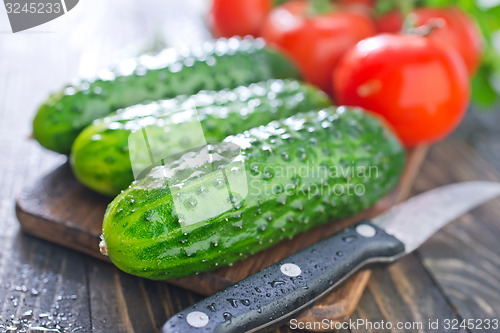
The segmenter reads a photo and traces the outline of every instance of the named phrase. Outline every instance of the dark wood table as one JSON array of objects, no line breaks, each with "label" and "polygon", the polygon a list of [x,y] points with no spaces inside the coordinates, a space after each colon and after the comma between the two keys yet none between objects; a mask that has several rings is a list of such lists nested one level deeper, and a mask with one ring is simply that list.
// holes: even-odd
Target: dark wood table
[{"label": "dark wood table", "polygon": [[[57,328],[62,332],[157,332],[165,320],[201,297],[164,283],[148,281],[124,274],[109,264],[24,234],[20,231],[14,208],[14,199],[21,189],[64,161],[65,157],[41,149],[35,141],[29,139],[34,112],[50,91],[57,90],[72,77],[93,74],[96,69],[133,55],[164,46],[180,46],[187,42],[193,44],[209,38],[202,19],[204,0],[163,1],[141,0],[85,0],[69,13],[57,20],[25,33],[11,35],[3,10],[0,18],[0,333],[16,326],[20,332],[28,324]],[[377,267],[352,320],[365,319],[372,323],[391,322],[394,326],[398,323],[422,322],[425,328],[429,321],[452,319],[500,319],[500,200],[495,200],[467,214],[437,234],[415,253],[388,267]],[[500,180],[500,109],[489,113],[471,110],[463,124],[452,136],[433,146],[417,180],[414,194],[448,183],[471,180]],[[493,332],[495,330],[461,329],[456,330],[402,329],[361,328],[340,331],[365,332]]]}]

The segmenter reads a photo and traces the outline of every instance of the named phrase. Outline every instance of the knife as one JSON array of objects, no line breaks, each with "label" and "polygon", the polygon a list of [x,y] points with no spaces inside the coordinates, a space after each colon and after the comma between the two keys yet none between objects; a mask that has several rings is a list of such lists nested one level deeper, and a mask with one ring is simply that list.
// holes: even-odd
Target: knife
[{"label": "knife", "polygon": [[270,329],[285,323],[293,318],[361,268],[369,264],[378,263],[391,263],[416,249],[441,228],[464,213],[495,197],[500,195],[500,183],[477,181],[448,185],[420,194],[393,208],[370,221],[363,221],[290,256],[178,313],[166,322],[161,333],[210,332],[222,333],[237,332],[256,332]]}]

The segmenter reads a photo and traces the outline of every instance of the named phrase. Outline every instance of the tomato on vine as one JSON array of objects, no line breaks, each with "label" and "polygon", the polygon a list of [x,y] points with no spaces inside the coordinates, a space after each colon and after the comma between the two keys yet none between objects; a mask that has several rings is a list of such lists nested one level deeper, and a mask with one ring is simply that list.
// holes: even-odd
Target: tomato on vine
[{"label": "tomato on vine", "polygon": [[226,37],[251,35],[256,37],[260,36],[261,27],[272,8],[273,0],[213,0],[210,15],[211,23],[214,34],[218,37]]},{"label": "tomato on vine", "polygon": [[[457,7],[438,8],[424,7],[416,9],[409,14],[413,16],[410,19],[414,20],[417,27],[425,25],[437,20],[442,20],[445,25],[441,28],[436,30],[428,37],[449,47],[455,48],[460,54],[465,62],[470,76],[474,75],[480,65],[483,49],[483,41],[481,33],[476,23],[464,12]],[[401,31],[403,24],[403,18],[399,11],[395,11],[384,15],[378,20],[377,24],[379,32],[397,32]]]},{"label": "tomato on vine", "polygon": [[367,11],[351,6],[338,6],[332,7],[329,1],[292,0],[277,7],[272,11],[263,27],[262,36],[270,44],[281,50],[286,54],[297,64],[306,80],[326,91],[331,92],[331,75],[341,56],[351,47],[361,40],[375,34],[376,30],[375,24]]},{"label": "tomato on vine", "polygon": [[446,47],[429,37],[414,35],[392,34],[383,34],[361,41],[342,58],[333,76],[334,96],[339,104],[353,106],[358,106],[382,115],[395,130],[402,141],[408,147],[435,142],[450,133],[462,120],[469,102],[470,89],[467,70],[457,51]]}]

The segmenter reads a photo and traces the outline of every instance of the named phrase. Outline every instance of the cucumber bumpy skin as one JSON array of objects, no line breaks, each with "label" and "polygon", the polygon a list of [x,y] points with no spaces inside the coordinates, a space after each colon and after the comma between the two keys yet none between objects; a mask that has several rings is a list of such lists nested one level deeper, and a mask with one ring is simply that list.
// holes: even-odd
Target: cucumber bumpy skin
[{"label": "cucumber bumpy skin", "polygon": [[43,147],[60,153],[69,154],[73,142],[81,130],[94,120],[105,116],[118,109],[149,101],[175,97],[182,94],[191,95],[203,90],[217,90],[236,87],[273,78],[298,78],[298,72],[294,66],[281,55],[267,48],[263,40],[247,38],[243,39],[232,38],[218,40],[212,43],[206,43],[198,48],[183,52],[177,52],[171,49],[165,51],[156,56],[143,56],[137,59],[126,61],[116,69],[101,72],[95,81],[86,81],[73,85],[69,85],[57,93],[51,95],[39,109],[33,121],[33,136]]},{"label": "cucumber bumpy skin", "polygon": [[[325,108],[331,105],[329,98],[322,92],[311,86],[291,80],[270,80],[240,87],[233,90],[213,91],[203,91],[190,97],[181,96],[174,99],[130,107],[114,115],[97,120],[83,131],[76,139],[72,149],[70,161],[75,175],[79,181],[88,187],[104,195],[115,196],[122,190],[127,188],[134,179],[128,146],[130,133],[146,129],[153,155],[165,157],[172,155],[172,151],[194,131],[172,131],[171,126],[178,126],[173,119],[195,107],[206,140],[210,143],[219,142],[230,135],[240,133],[251,128],[268,123],[273,120],[289,117],[297,113]],[[141,156],[134,155],[134,167],[141,169],[151,167],[148,151],[144,150]],[[159,147],[161,152],[155,151]]]},{"label": "cucumber bumpy skin", "polygon": [[[206,164],[193,168],[191,163],[196,153],[186,154],[171,166],[159,166],[153,169],[148,176],[130,186],[109,205],[104,218],[101,248],[117,267],[128,273],[156,280],[171,279],[207,271],[231,264],[280,241],[329,221],[352,215],[374,204],[396,185],[402,173],[405,155],[399,142],[392,133],[385,129],[378,119],[358,109],[351,110],[341,107],[301,114],[271,123],[225,139],[222,148],[217,151],[217,165]],[[184,202],[187,209],[209,212],[228,202],[222,202],[224,186],[220,174],[210,170],[223,166],[230,150],[223,147],[230,144],[240,147],[241,151],[234,160],[243,161],[248,187],[248,195],[244,196],[240,186],[232,186],[228,199],[234,208],[198,223],[186,224],[184,215],[176,213],[180,206],[175,206],[174,199]],[[231,166],[230,171],[226,170],[228,184],[237,184],[239,169]]]}]

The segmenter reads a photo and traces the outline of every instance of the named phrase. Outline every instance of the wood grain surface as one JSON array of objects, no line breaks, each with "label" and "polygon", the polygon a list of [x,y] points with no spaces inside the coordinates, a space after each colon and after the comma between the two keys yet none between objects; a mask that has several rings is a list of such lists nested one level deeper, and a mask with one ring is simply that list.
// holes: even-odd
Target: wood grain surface
[{"label": "wood grain surface", "polygon": [[[5,12],[0,10],[0,169],[0,333],[12,327],[19,332],[28,325],[56,327],[62,332],[101,332],[108,333],[157,332],[166,319],[200,299],[199,295],[168,284],[140,279],[122,273],[107,263],[21,232],[15,213],[15,199],[21,191],[64,162],[64,157],[43,150],[30,139],[32,114],[49,93],[59,88],[74,76],[89,75],[98,68],[160,45],[178,46],[188,42],[196,43],[209,37],[203,30],[202,10],[195,6],[206,4],[207,0],[186,0],[180,1],[86,0],[81,2],[70,13],[33,31],[14,35],[10,34]],[[388,267],[376,267],[350,321],[365,320],[370,323],[384,322],[424,322],[449,319],[491,319],[500,317],[499,275],[500,231],[500,200],[494,200],[459,219],[434,236],[415,253]],[[415,184],[413,195],[443,184],[468,180],[500,180],[500,107],[488,114],[472,109],[465,121],[452,136],[432,147]],[[426,328],[380,329],[360,326],[342,329],[337,332],[374,333],[398,332],[440,333],[444,332],[497,333],[487,329],[430,330]],[[291,332],[290,327],[284,326],[278,332]]]}]

